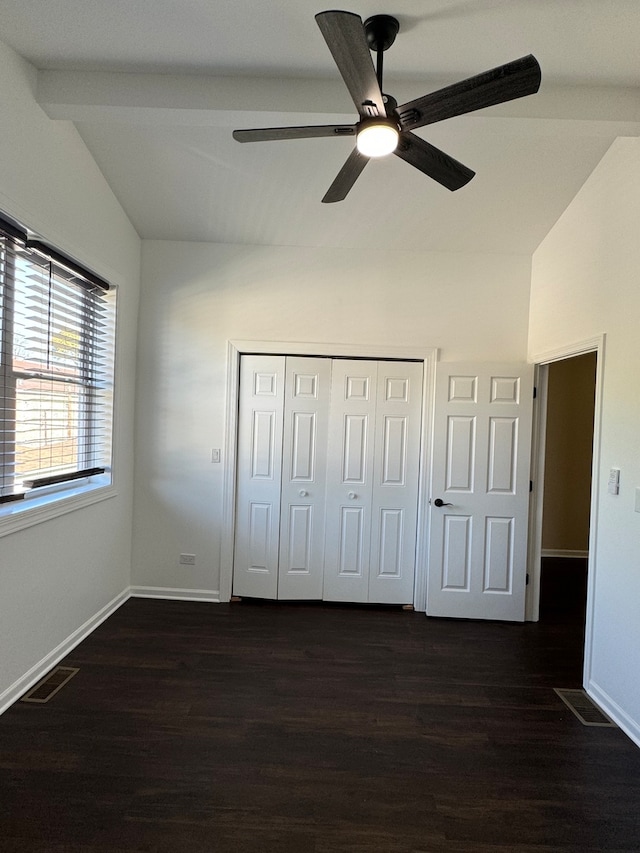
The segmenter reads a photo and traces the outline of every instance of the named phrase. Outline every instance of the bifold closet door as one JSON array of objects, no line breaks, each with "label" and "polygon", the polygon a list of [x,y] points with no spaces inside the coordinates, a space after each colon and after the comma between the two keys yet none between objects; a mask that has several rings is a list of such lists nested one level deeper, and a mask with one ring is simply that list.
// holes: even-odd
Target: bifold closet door
[{"label": "bifold closet door", "polygon": [[233,581],[233,595],[277,599],[278,579],[284,387],[285,381],[285,358],[281,356],[243,356],[241,360],[240,375],[236,516],[236,530]]},{"label": "bifold closet door", "polygon": [[374,362],[363,360],[335,360],[333,369],[327,473],[327,496],[324,588],[324,600],[381,603],[409,603],[413,602],[422,398],[422,363]]},{"label": "bifold closet door", "polygon": [[336,360],[333,366],[327,473],[327,499],[324,584],[324,599],[334,601],[367,602],[371,535],[371,509],[373,478],[376,391],[378,362],[362,360]]},{"label": "bifold closet door", "polygon": [[422,408],[423,363],[391,362],[379,362],[378,369],[372,510],[372,538],[369,579],[369,602],[378,603],[408,604],[414,602],[414,589]]},{"label": "bifold closet door", "polygon": [[328,418],[331,388],[331,358],[287,357],[285,379],[279,561],[278,599],[319,600],[323,595],[324,525]]},{"label": "bifold closet door", "polygon": [[233,590],[234,595],[274,599],[321,599],[323,588],[323,564],[326,454],[331,375],[331,360],[326,358],[266,356],[243,356],[241,360],[238,446],[236,533]]},{"label": "bifold closet door", "polygon": [[243,356],[241,360],[239,414],[236,525],[233,590],[234,595],[274,599],[301,599],[383,603],[409,603],[413,601],[422,390],[422,364],[304,357]]}]

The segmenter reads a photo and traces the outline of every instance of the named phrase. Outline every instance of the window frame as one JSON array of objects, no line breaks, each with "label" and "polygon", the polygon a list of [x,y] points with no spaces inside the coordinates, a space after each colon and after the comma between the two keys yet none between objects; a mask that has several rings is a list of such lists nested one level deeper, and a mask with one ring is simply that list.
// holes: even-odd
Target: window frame
[{"label": "window frame", "polygon": [[[41,241],[39,237],[30,235],[27,229],[0,213],[0,237],[14,240],[18,245],[23,244],[27,250],[46,255],[54,268],[61,267],[87,284],[87,292],[92,286],[111,293],[106,297],[107,311],[105,322],[109,396],[106,413],[109,421],[108,436],[104,446],[107,450],[108,464],[65,474],[54,483],[30,487],[22,498],[0,501],[0,537],[110,498],[117,494],[113,478],[115,450],[116,364],[117,288],[56,249]],[[16,414],[11,418],[10,406],[15,406],[17,397],[16,391],[20,375],[13,362],[13,332],[16,313],[14,288],[7,282],[16,280],[13,249],[6,251],[5,268],[10,273],[0,285],[4,292],[4,300],[0,307],[0,392],[2,403],[9,411],[8,420],[16,424]],[[89,430],[93,430],[100,421],[100,407],[87,409]],[[16,429],[4,434],[4,449],[8,449],[11,458],[11,445],[15,445]],[[95,343],[92,336],[90,346]]]}]

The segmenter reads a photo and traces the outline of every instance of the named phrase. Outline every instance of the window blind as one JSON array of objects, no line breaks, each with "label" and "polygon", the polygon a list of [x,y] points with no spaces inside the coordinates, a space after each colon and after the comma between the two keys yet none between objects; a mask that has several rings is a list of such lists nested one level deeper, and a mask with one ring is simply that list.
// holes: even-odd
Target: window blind
[{"label": "window blind", "polygon": [[51,486],[104,472],[111,465],[111,422],[113,387],[113,354],[115,306],[114,292],[106,282],[42,242],[30,239],[11,223],[0,220],[0,389],[2,396],[0,415],[0,501],[13,500],[45,486]]}]

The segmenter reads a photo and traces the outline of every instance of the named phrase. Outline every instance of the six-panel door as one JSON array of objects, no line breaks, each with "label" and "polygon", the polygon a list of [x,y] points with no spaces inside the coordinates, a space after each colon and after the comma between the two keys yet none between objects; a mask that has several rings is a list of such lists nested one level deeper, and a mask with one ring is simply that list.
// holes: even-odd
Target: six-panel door
[{"label": "six-panel door", "polygon": [[440,616],[520,621],[524,620],[532,402],[532,368],[528,365],[500,364],[441,364],[437,368],[427,614]]}]

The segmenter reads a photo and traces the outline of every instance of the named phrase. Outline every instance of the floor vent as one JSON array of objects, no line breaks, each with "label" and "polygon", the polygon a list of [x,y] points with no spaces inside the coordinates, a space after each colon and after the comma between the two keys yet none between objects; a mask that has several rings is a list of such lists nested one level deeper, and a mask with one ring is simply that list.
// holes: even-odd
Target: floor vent
[{"label": "floor vent", "polygon": [[48,675],[32,688],[19,701],[42,704],[48,702],[80,669],[64,666],[56,666]]},{"label": "floor vent", "polygon": [[562,689],[554,688],[555,692],[581,722],[584,726],[616,727],[616,724],[607,717],[593,702],[583,689]]}]

